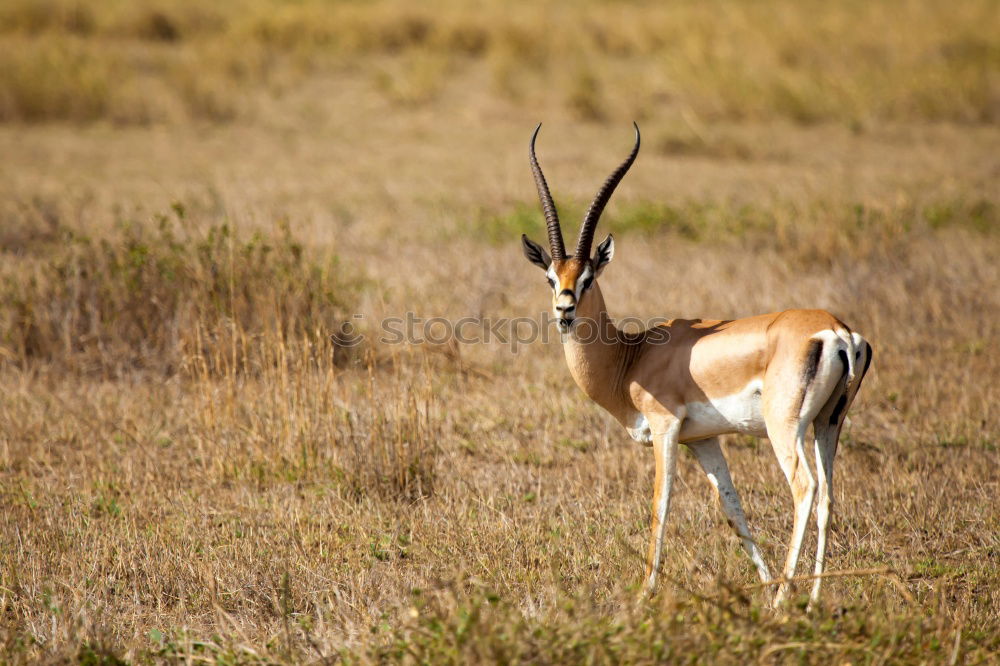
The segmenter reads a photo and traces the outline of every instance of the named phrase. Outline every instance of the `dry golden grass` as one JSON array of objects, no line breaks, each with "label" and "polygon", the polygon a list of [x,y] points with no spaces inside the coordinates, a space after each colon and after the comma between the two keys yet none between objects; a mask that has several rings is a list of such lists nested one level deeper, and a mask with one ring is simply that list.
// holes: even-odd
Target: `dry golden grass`
[{"label": "dry golden grass", "polygon": [[[0,72],[0,162],[0,662],[424,663],[456,662],[990,663],[1000,650],[1000,381],[1000,222],[996,187],[1000,133],[994,125],[930,123],[996,119],[996,39],[989,31],[990,3],[847,5],[822,10],[780,2],[565,7],[421,6],[248,2],[221,5],[108,3],[102,9],[62,2],[12,2],[0,9],[1,43],[29,45],[0,55],[29,69]],[[876,358],[841,441],[828,569],[850,574],[828,580],[818,612],[763,610],[767,599],[691,455],[682,457],[660,595],[637,603],[653,460],[573,386],[557,344],[387,345],[376,340],[380,318],[398,315],[499,318],[537,315],[548,306],[545,283],[520,255],[518,233],[542,234],[525,152],[529,129],[545,119],[539,150],[568,227],[631,142],[628,122],[641,111],[645,148],[601,225],[616,232],[619,252],[601,282],[614,315],[734,317],[790,307],[829,308],[872,341]],[[732,436],[725,441],[737,485],[771,563],[781,558],[791,524],[789,493],[767,442]],[[33,70],[36,47],[74,62],[22,80],[49,86],[28,114],[10,79]],[[221,95],[223,115],[198,113],[175,75]],[[925,56],[956,43],[977,44],[965,65]],[[114,85],[92,98],[69,89],[87,81],[72,66]],[[367,343],[345,347],[342,323],[360,326]],[[246,87],[223,71],[245,53]],[[800,92],[804,101],[780,101],[778,81]],[[73,125],[19,121],[96,119],[126,120]]]},{"label": "dry golden grass", "polygon": [[231,0],[219,3],[106,0],[99,6],[77,0],[7,0],[0,12],[0,120],[101,119],[130,124],[199,119],[225,121],[254,112],[251,92],[263,89],[278,97],[314,71],[367,71],[385,96],[398,103],[421,105],[440,98],[447,83],[469,68],[491,81],[489,95],[523,104],[555,98],[578,118],[597,121],[617,112],[650,120],[679,109],[716,119],[786,119],[802,123],[835,120],[861,125],[882,119],[996,122],[1000,116],[1000,50],[994,37],[1000,9],[992,0],[969,0],[958,5],[904,0],[877,3],[770,0],[763,2],[582,3],[571,7],[556,1],[515,4],[437,0],[416,5],[395,0],[359,3],[319,1]]}]

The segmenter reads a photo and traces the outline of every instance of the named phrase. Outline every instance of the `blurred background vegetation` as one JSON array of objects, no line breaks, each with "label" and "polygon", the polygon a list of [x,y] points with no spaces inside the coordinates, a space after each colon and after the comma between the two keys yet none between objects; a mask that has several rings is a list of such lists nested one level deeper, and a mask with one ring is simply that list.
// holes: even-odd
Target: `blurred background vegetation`
[{"label": "blurred background vegetation", "polygon": [[34,122],[58,119],[136,124],[197,119],[224,122],[253,111],[251,91],[277,96],[310,74],[364,69],[383,94],[402,104],[420,105],[432,100],[458,71],[482,64],[491,94],[527,105],[554,94],[580,119],[597,120],[620,108],[639,120],[660,115],[665,107],[687,109],[706,119],[786,119],[803,124],[831,120],[860,123],[876,120],[944,120],[982,123],[1000,120],[1000,48],[995,37],[1000,10],[993,0],[946,3],[912,0],[823,2],[814,0],[632,2],[532,3],[372,0],[346,2],[258,0],[131,2],[127,0],[6,0],[0,8],[0,120]]}]

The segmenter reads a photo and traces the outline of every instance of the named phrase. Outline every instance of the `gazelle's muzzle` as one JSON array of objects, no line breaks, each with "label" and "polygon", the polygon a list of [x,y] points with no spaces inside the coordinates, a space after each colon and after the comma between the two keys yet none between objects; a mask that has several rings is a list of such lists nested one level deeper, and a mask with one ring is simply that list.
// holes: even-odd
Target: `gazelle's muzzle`
[{"label": "gazelle's muzzle", "polygon": [[557,324],[562,332],[566,332],[570,327],[574,320],[576,315],[576,298],[572,291],[568,290],[564,290],[555,298],[554,309]]}]

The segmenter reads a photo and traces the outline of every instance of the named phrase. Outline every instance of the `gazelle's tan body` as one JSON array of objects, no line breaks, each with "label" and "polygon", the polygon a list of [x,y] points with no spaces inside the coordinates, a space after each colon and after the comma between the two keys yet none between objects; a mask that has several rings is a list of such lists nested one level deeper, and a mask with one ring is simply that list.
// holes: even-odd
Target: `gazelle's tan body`
[{"label": "gazelle's tan body", "polygon": [[702,420],[689,415],[682,424],[679,439],[681,443],[732,432],[766,436],[766,425],[763,419],[764,401],[773,402],[788,388],[799,386],[813,340],[839,339],[850,330],[842,322],[823,310],[793,310],[732,320],[671,320],[658,325],[652,342],[635,335],[633,341],[609,328],[614,326],[607,316],[599,285],[594,285],[577,306],[577,319],[602,322],[609,327],[603,340],[620,339],[618,345],[591,341],[589,335],[582,341],[572,334],[563,339],[567,363],[574,379],[589,397],[613,415],[630,431],[638,419],[664,409],[673,415],[692,406],[698,410],[741,395],[749,386],[747,418],[735,418],[726,425],[724,408],[716,417],[708,412]]},{"label": "gazelle's tan body", "polygon": [[[782,577],[794,577],[808,516],[816,496],[818,539],[812,600],[818,599],[831,506],[832,465],[842,424],[871,360],[871,345],[830,313],[820,310],[791,310],[733,320],[671,320],[636,335],[626,335],[617,329],[608,314],[597,278],[614,255],[614,242],[610,236],[589,256],[593,229],[608,198],[638,153],[638,139],[630,157],[608,180],[587,216],[575,256],[565,256],[555,210],[531,147],[532,164],[549,227],[552,258],[538,245],[523,237],[526,257],[545,271],[553,291],[553,309],[563,334],[565,354],[573,379],[589,397],[613,415],[637,441],[654,447],[656,467],[652,525],[645,590],[653,590],[663,547],[663,530],[668,510],[678,444],[685,443],[692,449],[716,490],[728,519],[742,540],[764,582],[770,581],[770,572],[752,536],[717,437],[730,432],[768,437],[793,494],[794,524]],[[803,446],[808,425],[814,426],[817,476],[812,476]],[[776,605],[786,596],[788,584],[782,582],[774,599]]]}]

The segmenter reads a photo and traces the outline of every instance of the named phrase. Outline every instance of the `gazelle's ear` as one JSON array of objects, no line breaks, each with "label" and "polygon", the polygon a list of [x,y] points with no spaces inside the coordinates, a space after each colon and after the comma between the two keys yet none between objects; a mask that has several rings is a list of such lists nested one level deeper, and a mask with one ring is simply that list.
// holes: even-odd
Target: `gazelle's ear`
[{"label": "gazelle's ear", "polygon": [[540,246],[536,243],[528,239],[526,235],[522,234],[522,242],[524,255],[533,264],[547,271],[551,263],[551,259],[547,252]]},{"label": "gazelle's ear", "polygon": [[605,240],[599,244],[593,258],[593,264],[595,268],[595,277],[600,275],[603,269],[611,260],[614,254],[614,245],[613,236],[609,234]]}]

